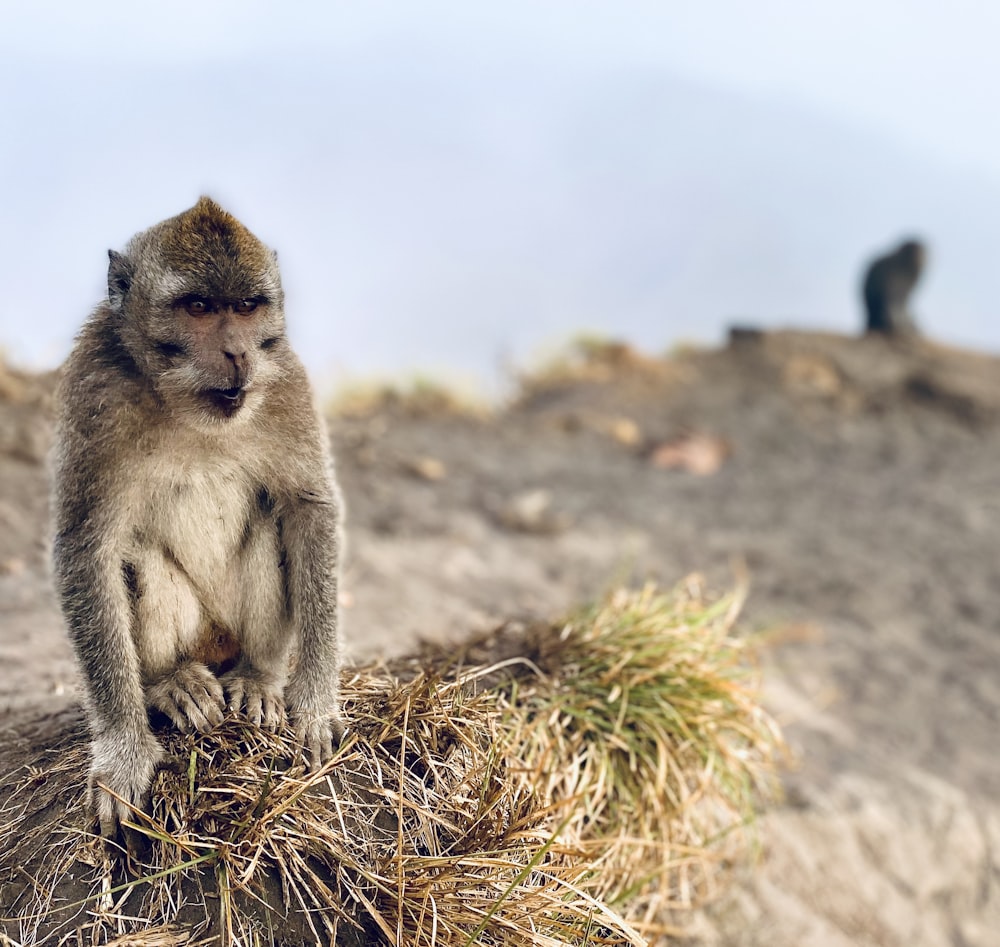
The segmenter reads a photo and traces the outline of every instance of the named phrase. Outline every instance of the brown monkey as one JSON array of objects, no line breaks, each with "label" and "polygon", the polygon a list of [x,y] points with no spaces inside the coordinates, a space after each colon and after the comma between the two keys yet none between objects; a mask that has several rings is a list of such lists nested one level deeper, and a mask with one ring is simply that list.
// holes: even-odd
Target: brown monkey
[{"label": "brown monkey", "polygon": [[130,811],[111,794],[144,807],[162,748],[151,730],[146,708],[162,712],[182,729],[206,730],[221,721],[227,705],[267,728],[279,727],[287,708],[314,769],[330,757],[343,731],[338,704],[337,567],[340,501],[326,439],[302,366],[286,340],[281,284],[275,254],[215,202],[203,197],[193,208],[134,237],[123,254],[110,251],[108,300],[94,311],[79,334],[60,383],[54,470],[54,568],[57,591],[84,678],[92,738],[91,797],[103,833],[110,836]]},{"label": "brown monkey", "polygon": [[908,308],[909,297],[926,264],[927,252],[925,246],[917,240],[907,240],[891,253],[876,259],[868,266],[863,283],[863,296],[866,309],[866,331],[895,335],[915,335],[918,331],[916,324]]}]

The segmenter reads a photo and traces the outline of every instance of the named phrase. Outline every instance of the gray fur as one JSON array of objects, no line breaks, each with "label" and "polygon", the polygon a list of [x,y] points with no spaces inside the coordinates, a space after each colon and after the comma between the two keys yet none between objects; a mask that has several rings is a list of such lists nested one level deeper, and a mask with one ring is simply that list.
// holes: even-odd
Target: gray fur
[{"label": "gray fur", "polygon": [[[150,728],[146,707],[154,707],[183,728],[207,729],[220,721],[227,703],[263,726],[278,727],[287,708],[314,768],[329,758],[343,731],[338,700],[337,572],[340,501],[324,432],[302,366],[286,342],[281,290],[274,255],[220,208],[203,198],[196,207],[135,237],[126,253],[110,255],[109,298],[86,322],[65,367],[60,386],[54,466],[54,565],[57,591],[82,672],[93,739],[90,792],[103,833],[112,834],[131,806],[144,807],[162,749]],[[239,649],[234,668],[211,667],[205,648],[217,631]],[[177,300],[194,292],[221,301],[208,316],[192,316]],[[237,315],[236,302],[254,290],[264,300],[251,315]],[[202,231],[225,235],[224,245],[201,239]]]}]

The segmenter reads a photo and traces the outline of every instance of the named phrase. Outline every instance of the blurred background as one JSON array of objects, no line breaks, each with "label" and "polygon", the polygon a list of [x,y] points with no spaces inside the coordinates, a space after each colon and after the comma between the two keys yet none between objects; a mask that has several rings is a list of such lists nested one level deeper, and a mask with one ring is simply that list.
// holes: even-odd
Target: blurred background
[{"label": "blurred background", "polygon": [[[787,730],[794,765],[781,773],[786,802],[769,807],[753,830],[764,858],[713,911],[693,943],[750,947],[995,947],[1000,941],[1000,557],[1000,319],[1000,120],[1000,4],[973,0],[501,0],[152,1],[0,2],[0,688],[0,772],[18,712],[68,703],[76,673],[46,564],[53,379],[5,369],[56,367],[86,315],[106,294],[107,249],[210,194],[280,252],[292,340],[327,398],[350,539],[342,592],[346,650],[352,661],[393,659],[428,641],[451,645],[478,631],[560,614],[620,581],[672,583],[697,569],[716,590],[750,579],[741,628],[766,632],[764,703]],[[851,339],[863,329],[860,284],[866,265],[910,236],[927,242],[931,260],[911,303],[919,328],[940,346]],[[555,362],[512,385],[512,375],[583,332],[632,343],[590,347],[591,360]],[[775,332],[714,350],[734,325],[840,332]],[[490,414],[468,395],[508,393],[514,405]],[[390,379],[404,394],[363,383]]]},{"label": "blurred background", "polygon": [[835,4],[804,4],[799,0],[703,0],[699,2],[550,0],[272,3],[238,0],[137,4],[120,0],[0,6],[0,264],[5,292],[0,309],[0,344],[13,361],[33,368],[58,364],[84,316],[105,292],[106,250],[209,193],[280,251],[292,338],[322,386],[346,377],[423,372],[492,386],[541,349],[581,330],[620,336],[654,352],[682,342],[716,343],[731,322],[855,331],[861,327],[857,284],[865,261],[911,234],[927,239],[933,257],[913,307],[924,330],[941,341],[999,351],[997,248],[1000,244],[1000,126],[994,112],[1000,80],[1000,7],[971,1],[843,0]]}]

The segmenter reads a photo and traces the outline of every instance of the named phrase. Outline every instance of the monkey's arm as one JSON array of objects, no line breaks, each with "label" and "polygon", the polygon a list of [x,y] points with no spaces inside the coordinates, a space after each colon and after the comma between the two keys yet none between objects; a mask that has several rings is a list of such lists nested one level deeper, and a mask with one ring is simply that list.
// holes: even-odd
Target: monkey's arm
[{"label": "monkey's arm", "polygon": [[97,508],[86,507],[87,484],[80,470],[57,475],[56,514],[59,529],[54,542],[53,558],[56,587],[84,678],[92,740],[92,754],[89,785],[90,798],[104,835],[113,835],[120,821],[134,818],[127,805],[115,798],[112,792],[132,806],[144,807],[157,763],[163,752],[148,726],[138,657],[130,629],[130,606],[122,562],[113,542],[114,529]]},{"label": "monkey's arm", "polygon": [[334,489],[330,486],[320,494],[302,490],[291,499],[281,517],[281,533],[286,555],[286,578],[293,619],[299,635],[298,661],[286,691],[286,697],[293,721],[308,753],[311,767],[316,769],[331,756],[344,731],[339,709],[339,660],[337,582],[338,550],[338,498]]}]

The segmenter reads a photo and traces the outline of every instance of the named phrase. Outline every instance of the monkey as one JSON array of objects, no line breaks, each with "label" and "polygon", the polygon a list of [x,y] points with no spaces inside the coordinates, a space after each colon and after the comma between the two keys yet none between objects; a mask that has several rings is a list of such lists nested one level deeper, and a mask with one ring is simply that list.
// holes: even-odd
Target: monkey
[{"label": "monkey", "polygon": [[918,328],[908,308],[909,297],[926,265],[927,251],[923,243],[911,238],[905,241],[893,252],[875,259],[866,270],[863,282],[863,297],[866,310],[866,332],[871,333],[882,333],[888,335],[913,336],[918,334]]},{"label": "monkey", "polygon": [[341,500],[325,431],[303,367],[288,342],[277,256],[232,215],[204,196],[193,207],[134,236],[123,252],[109,251],[108,298],[91,313],[77,337],[59,380],[53,468],[53,572],[56,592],[82,675],[91,742],[87,800],[103,835],[112,837],[130,817],[131,808],[147,809],[153,777],[165,753],[150,721],[161,715],[183,731],[209,731],[230,712],[243,712],[254,723],[275,731],[289,717],[311,770],[330,759],[345,730],[339,705],[338,558]]}]

